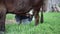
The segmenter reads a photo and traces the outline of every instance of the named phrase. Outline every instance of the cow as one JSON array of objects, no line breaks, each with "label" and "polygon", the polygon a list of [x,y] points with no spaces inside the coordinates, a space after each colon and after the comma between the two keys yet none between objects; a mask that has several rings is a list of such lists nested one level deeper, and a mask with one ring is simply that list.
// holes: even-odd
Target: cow
[{"label": "cow", "polygon": [[[0,0],[0,31],[5,31],[5,24],[6,14],[11,13],[11,14],[20,15],[18,16],[23,15],[21,16],[27,15],[28,12],[33,9],[33,16],[35,16],[35,25],[38,25],[39,21],[39,14],[40,8],[43,7],[43,1],[45,0]],[[42,13],[41,17],[41,21],[43,24],[43,11],[41,11],[41,15]],[[42,9],[43,9],[44,8],[42,8]]]}]

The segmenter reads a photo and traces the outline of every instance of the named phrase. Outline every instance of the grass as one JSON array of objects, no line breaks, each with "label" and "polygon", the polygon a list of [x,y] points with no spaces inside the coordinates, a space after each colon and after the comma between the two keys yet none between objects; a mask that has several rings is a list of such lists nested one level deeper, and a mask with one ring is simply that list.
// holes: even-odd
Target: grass
[{"label": "grass", "polygon": [[[31,22],[31,24],[23,25],[24,24],[19,25],[15,24],[6,24],[6,34],[60,34],[60,13],[54,13],[56,12],[50,13],[52,12],[48,13],[44,13],[44,23],[41,24],[40,22],[40,24],[36,26],[34,25],[34,21]],[[13,19],[12,15],[11,14],[11,18],[9,17],[6,18],[8,19]],[[7,16],[9,16],[8,14]]]},{"label": "grass", "polygon": [[14,19],[15,15],[13,14],[14,15],[10,14],[7,14],[6,17],[7,20],[11,20]]}]

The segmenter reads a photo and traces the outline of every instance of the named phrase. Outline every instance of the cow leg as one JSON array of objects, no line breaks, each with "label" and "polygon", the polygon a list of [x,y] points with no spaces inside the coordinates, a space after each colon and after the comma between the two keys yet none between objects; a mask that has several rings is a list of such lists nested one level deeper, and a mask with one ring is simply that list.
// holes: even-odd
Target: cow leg
[{"label": "cow leg", "polygon": [[5,7],[2,5],[0,5],[0,31],[4,32],[5,30],[5,23],[6,11]]},{"label": "cow leg", "polygon": [[38,25],[39,23],[39,12],[40,8],[34,8],[33,14],[35,17],[35,25]]},{"label": "cow leg", "polygon": [[[5,31],[5,16],[4,15],[0,13],[0,31]],[[1,17],[1,15],[2,15],[2,16]]]},{"label": "cow leg", "polygon": [[44,22],[43,13],[44,9],[43,11],[43,6],[42,8],[41,14],[41,18],[40,22],[43,23]]},{"label": "cow leg", "polygon": [[3,14],[5,13],[0,13],[0,31],[5,31],[5,16],[7,16]]}]

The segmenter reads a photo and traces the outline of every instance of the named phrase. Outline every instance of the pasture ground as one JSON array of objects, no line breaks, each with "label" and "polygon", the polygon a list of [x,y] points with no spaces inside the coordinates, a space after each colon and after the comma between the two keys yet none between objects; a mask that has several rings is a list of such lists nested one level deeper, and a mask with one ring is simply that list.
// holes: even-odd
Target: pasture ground
[{"label": "pasture ground", "polygon": [[[34,22],[33,20],[30,24],[22,25],[24,24],[18,25],[17,25],[14,19],[14,16],[16,15],[12,15],[10,14],[5,17],[7,17],[6,20],[6,26],[5,24],[6,28],[6,34],[60,34],[60,13],[52,12],[53,13],[49,12],[51,13],[44,13],[44,23],[40,24],[42,23],[38,24],[40,25],[34,26]],[[11,22],[8,21],[9,19],[10,21]],[[13,22],[12,23],[12,21],[13,21]]]}]

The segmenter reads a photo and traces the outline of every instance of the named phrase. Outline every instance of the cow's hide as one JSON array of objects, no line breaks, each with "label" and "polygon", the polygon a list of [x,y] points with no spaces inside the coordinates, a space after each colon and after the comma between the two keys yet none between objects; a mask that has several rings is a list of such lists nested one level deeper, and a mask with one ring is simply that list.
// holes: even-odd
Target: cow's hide
[{"label": "cow's hide", "polygon": [[13,12],[13,10],[16,14],[18,12],[23,13],[27,12],[32,8],[30,2],[30,0],[5,0],[5,3],[8,10],[8,14],[9,12]]}]

